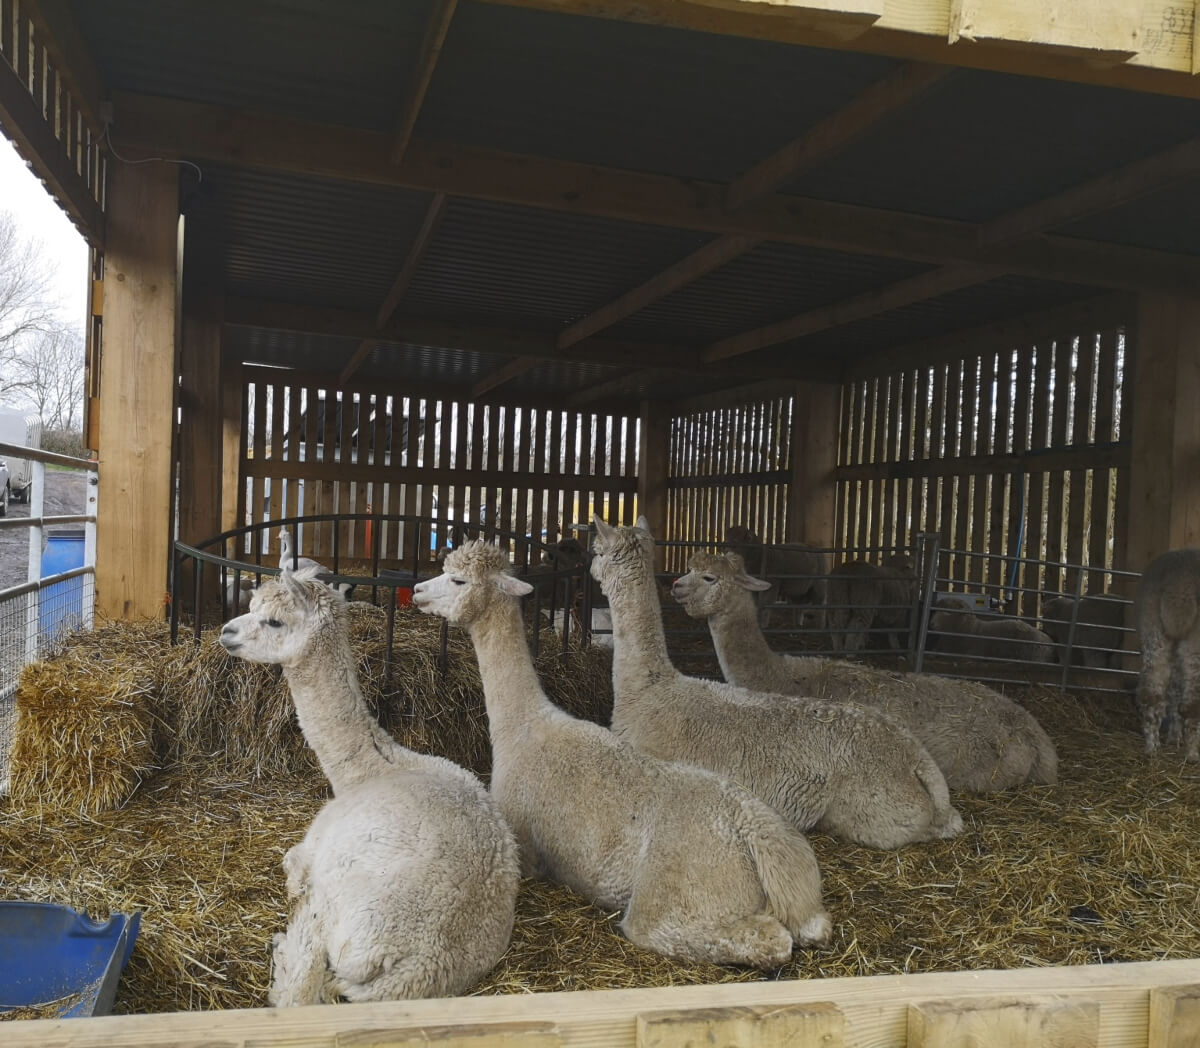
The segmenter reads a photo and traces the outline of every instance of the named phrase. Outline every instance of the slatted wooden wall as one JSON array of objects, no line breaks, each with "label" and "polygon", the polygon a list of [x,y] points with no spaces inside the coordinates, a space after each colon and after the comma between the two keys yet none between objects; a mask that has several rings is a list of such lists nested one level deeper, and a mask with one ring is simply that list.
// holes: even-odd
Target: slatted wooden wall
[{"label": "slatted wooden wall", "polygon": [[[789,397],[760,397],[726,406],[688,412],[673,419],[670,436],[667,507],[667,533],[673,540],[704,543],[720,541],[730,525],[746,524],[767,542],[784,542],[791,471],[793,400]],[[687,556],[686,550],[668,551],[668,570],[680,569]]]},{"label": "slatted wooden wall", "polygon": [[[322,384],[320,377],[282,376],[278,369],[246,368],[242,432],[248,435],[241,462],[240,518],[251,524],[296,515],[373,512],[433,518],[434,536],[427,524],[383,526],[379,535],[384,562],[410,560],[415,547],[432,557],[432,547],[453,543],[457,536],[501,531],[552,542],[601,513],[610,522],[632,523],[636,516],[638,417],[506,404],[473,404],[447,399],[391,394],[356,388],[341,391]],[[332,558],[336,544],[339,559],[370,559],[366,525],[322,523],[306,526],[301,552],[319,559]],[[527,543],[515,542],[511,552],[519,565],[538,557]],[[274,528],[263,541],[262,556],[278,551]]]},{"label": "slatted wooden wall", "polygon": [[[1128,440],[1122,440],[1121,389],[1126,350],[1124,328],[1115,325],[1062,331],[1026,344],[856,380],[845,385],[838,476],[838,535],[847,548],[888,548],[910,544],[921,532],[936,532],[950,549],[1095,567],[1123,569],[1124,492],[1129,460]],[[1010,569],[1000,559],[958,558],[950,560],[951,576],[985,589],[1003,587]],[[1069,568],[1026,565],[1016,581],[1020,588],[1073,591],[1077,580]],[[1089,572],[1083,590],[1096,589],[1102,576]]]}]

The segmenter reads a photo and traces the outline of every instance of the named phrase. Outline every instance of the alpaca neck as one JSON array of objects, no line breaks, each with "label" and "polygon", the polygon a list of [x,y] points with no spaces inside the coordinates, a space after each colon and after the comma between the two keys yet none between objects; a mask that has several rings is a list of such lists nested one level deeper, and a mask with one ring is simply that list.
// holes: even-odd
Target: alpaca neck
[{"label": "alpaca neck", "polygon": [[519,607],[515,600],[505,599],[493,603],[468,629],[477,655],[493,748],[511,738],[521,739],[530,725],[553,707],[542,688],[529,651]]},{"label": "alpaca neck", "polygon": [[782,657],[770,649],[757,620],[757,611],[750,594],[740,594],[732,605],[709,617],[708,623],[719,663],[725,680],[743,680],[761,677],[765,668],[784,665]]},{"label": "alpaca neck", "polygon": [[621,581],[621,585],[608,595],[614,636],[613,680],[615,692],[619,694],[631,689],[640,689],[652,683],[662,682],[664,673],[676,674],[670,661],[652,570],[647,566]]},{"label": "alpaca neck", "polygon": [[363,696],[348,640],[344,638],[333,654],[325,645],[305,659],[284,668],[301,729],[336,794],[365,780],[412,763],[416,755],[397,744],[372,716]]}]

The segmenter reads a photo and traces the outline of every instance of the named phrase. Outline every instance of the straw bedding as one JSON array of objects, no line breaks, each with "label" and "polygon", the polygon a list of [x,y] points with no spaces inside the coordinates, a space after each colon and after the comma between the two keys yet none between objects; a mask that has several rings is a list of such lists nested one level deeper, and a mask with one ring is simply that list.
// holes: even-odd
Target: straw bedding
[{"label": "straw bedding", "polygon": [[[1045,965],[1200,956],[1200,771],[1171,756],[1147,764],[1131,705],[1125,697],[1075,696],[1035,687],[1009,690],[1038,716],[1059,747],[1061,782],[981,797],[955,795],[967,829],[958,839],[880,853],[813,835],[835,933],[825,949],[798,951],[778,979]],[[153,682],[155,745],[162,768],[117,809],[92,812],[39,800],[0,799],[0,893],[7,897],[64,902],[94,912],[144,910],[141,938],[117,994],[116,1012],[262,1006],[269,981],[269,940],[288,920],[280,860],[302,834],[327,793],[293,726],[284,686],[273,671],[227,659],[211,640],[170,649],[158,627],[110,626],[102,637],[81,638],[65,659],[125,659],[148,667]],[[682,965],[631,946],[616,931],[617,915],[600,911],[564,888],[527,881],[522,886],[512,947],[476,994],[757,980],[757,972],[707,965]],[[371,612],[356,610],[355,631],[365,689],[398,738],[486,771],[486,735],[474,659],[466,639],[451,632],[451,669],[444,681],[436,665],[437,624],[414,616],[399,632],[393,684],[385,687]],[[607,655],[573,651],[566,657],[543,654],[539,668],[556,698],[575,713],[603,720],[607,712]]]}]

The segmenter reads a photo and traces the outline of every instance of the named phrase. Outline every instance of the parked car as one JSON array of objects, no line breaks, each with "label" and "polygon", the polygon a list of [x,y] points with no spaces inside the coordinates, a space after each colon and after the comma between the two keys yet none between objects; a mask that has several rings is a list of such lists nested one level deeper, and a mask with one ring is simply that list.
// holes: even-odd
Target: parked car
[{"label": "parked car", "polygon": [[[40,449],[42,426],[39,416],[0,406],[0,442]],[[4,457],[8,465],[2,514],[7,508],[7,501],[9,496],[19,502],[29,503],[32,489],[32,460],[9,455]]]},{"label": "parked car", "polygon": [[8,507],[10,495],[10,476],[9,467],[5,458],[0,458],[0,490],[0,517],[7,516]]}]

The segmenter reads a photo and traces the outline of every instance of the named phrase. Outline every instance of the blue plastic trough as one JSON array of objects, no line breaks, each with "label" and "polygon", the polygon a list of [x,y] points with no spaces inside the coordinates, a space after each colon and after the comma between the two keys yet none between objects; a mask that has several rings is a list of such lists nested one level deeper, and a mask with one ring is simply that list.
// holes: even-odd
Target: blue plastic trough
[{"label": "blue plastic trough", "polygon": [[114,914],[105,921],[95,921],[64,905],[15,901],[0,901],[0,1012],[23,1008],[35,1008],[41,1018],[63,1018],[107,1014],[111,1009],[119,978],[133,950],[140,926],[141,914]]}]

